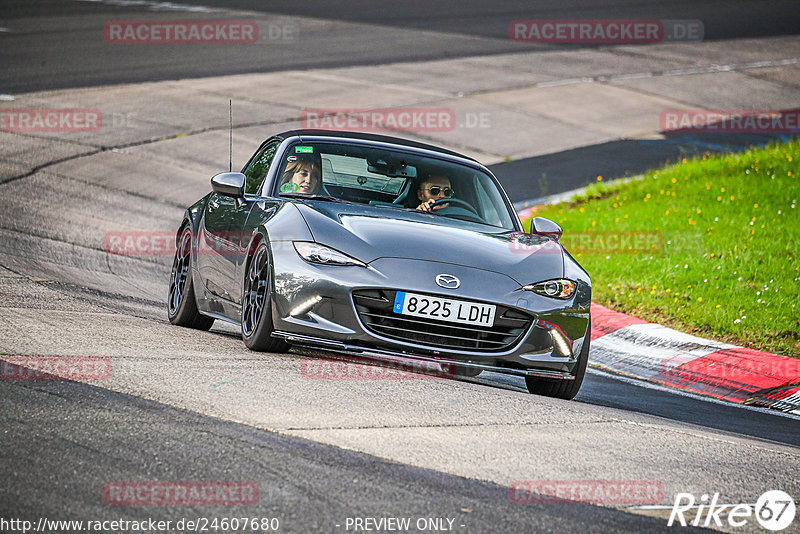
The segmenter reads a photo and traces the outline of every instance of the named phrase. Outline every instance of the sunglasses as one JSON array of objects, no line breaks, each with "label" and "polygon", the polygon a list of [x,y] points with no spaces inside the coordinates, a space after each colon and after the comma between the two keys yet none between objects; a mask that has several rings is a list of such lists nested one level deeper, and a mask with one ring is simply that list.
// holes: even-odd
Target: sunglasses
[{"label": "sunglasses", "polygon": [[443,190],[444,196],[449,198],[454,195],[454,190],[450,187],[446,187],[442,188],[439,186],[432,186],[426,189],[428,191],[434,196],[439,195]]}]

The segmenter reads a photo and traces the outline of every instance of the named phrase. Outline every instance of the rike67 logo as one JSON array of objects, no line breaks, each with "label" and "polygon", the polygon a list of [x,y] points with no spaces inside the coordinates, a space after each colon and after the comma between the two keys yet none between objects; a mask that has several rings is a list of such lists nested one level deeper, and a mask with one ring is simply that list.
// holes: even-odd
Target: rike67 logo
[{"label": "rike67 logo", "polygon": [[782,531],[792,524],[795,517],[796,509],[794,501],[790,495],[780,490],[770,490],[762,494],[755,504],[740,503],[736,504],[723,504],[719,502],[720,493],[715,493],[711,498],[706,493],[700,497],[699,501],[690,493],[677,493],[668,522],[668,526],[678,525],[682,526],[723,527],[742,527],[755,519],[762,528],[772,531]]}]

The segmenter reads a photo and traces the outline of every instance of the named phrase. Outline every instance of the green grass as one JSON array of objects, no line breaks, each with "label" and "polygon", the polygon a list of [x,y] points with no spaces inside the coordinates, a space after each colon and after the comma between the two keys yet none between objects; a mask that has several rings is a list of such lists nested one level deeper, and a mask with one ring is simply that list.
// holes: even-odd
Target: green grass
[{"label": "green grass", "polygon": [[[800,357],[800,141],[791,142],[724,156],[705,156],[646,173],[641,180],[620,184],[598,182],[570,202],[538,208],[534,215],[551,218],[564,227],[563,242],[592,277],[594,302],[684,331],[761,350]],[[617,247],[612,236],[632,236],[636,232],[650,232],[644,235],[652,240],[647,247]],[[600,237],[607,243],[598,248]]]}]

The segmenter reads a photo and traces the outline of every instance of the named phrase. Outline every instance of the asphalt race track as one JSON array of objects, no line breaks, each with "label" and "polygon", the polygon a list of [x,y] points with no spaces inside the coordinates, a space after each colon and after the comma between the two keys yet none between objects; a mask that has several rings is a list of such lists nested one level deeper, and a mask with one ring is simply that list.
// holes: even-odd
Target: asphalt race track
[{"label": "asphalt race track", "polygon": [[[792,109],[800,107],[800,13],[795,2],[531,2],[350,3],[339,9],[324,3],[114,0],[56,1],[5,1],[0,8],[0,109],[83,108],[102,111],[103,128],[81,132],[0,132],[0,356],[104,357],[112,374],[99,381],[0,380],[0,532],[19,532],[2,520],[148,520],[278,518],[281,532],[390,532],[398,529],[366,527],[365,518],[411,518],[411,532],[674,532],[667,522],[676,493],[720,495],[720,503],[753,503],[767,490],[779,489],[800,498],[800,418],[686,395],[591,369],[575,401],[530,396],[519,379],[486,373],[475,379],[445,380],[423,375],[383,375],[383,379],[318,380],[307,369],[335,364],[368,376],[373,364],[302,351],[281,355],[246,351],[235,328],[218,323],[208,334],[169,326],[164,308],[171,254],[107,254],[107,237],[117,231],[168,235],[179,221],[183,208],[207,192],[210,175],[228,168],[227,99],[234,99],[233,167],[240,166],[267,135],[298,126],[305,108],[427,107],[452,109],[459,122],[453,131],[410,133],[407,137],[452,147],[490,163],[516,203],[567,190],[603,177],[631,175],[687,154],[743,149],[790,133],[688,136],[661,132],[658,109]],[[703,20],[705,41],[641,46],[590,46],[511,43],[507,33],[509,20],[537,18],[650,18]],[[209,19],[256,20],[261,28],[288,35],[252,45],[111,45],[102,36],[107,20]],[[246,482],[258,486],[257,500],[249,504],[119,505],[103,496],[109,484],[124,482]],[[508,489],[517,481],[654,483],[662,491],[651,507],[615,502],[515,502]],[[746,526],[719,531],[764,532],[753,518]],[[798,519],[785,532],[800,531]]]},{"label": "asphalt race track", "polygon": [[[519,19],[586,19],[597,18],[702,19],[707,40],[795,35],[800,24],[800,12],[793,0],[770,0],[761,2],[704,0],[696,2],[641,0],[629,2],[576,0],[536,2],[510,0],[488,3],[475,0],[403,3],[360,0],[337,6],[321,0],[298,3],[245,0],[177,0],[173,2],[97,0],[57,1],[5,0],[2,10],[11,34],[3,36],[3,65],[13,76],[3,78],[2,90],[12,92],[157,80],[296,69],[388,64],[398,62],[553,49],[554,44],[515,44],[508,40],[508,22]],[[216,46],[164,50],[153,47],[134,51],[109,48],[97,32],[95,22],[119,19],[167,18],[171,19],[212,17],[232,10],[263,23],[297,25],[297,33],[276,39],[252,53],[231,55],[224,47]]]}]

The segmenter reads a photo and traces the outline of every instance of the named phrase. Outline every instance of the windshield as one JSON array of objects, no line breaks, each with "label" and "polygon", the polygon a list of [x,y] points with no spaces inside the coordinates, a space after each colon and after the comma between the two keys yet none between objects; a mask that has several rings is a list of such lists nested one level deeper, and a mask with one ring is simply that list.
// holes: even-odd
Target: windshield
[{"label": "windshield", "polygon": [[298,143],[288,148],[280,167],[274,194],[295,197],[304,197],[360,203],[383,208],[418,210],[445,217],[514,230],[515,226],[510,212],[494,180],[483,171],[461,164],[387,149],[335,143]]}]

